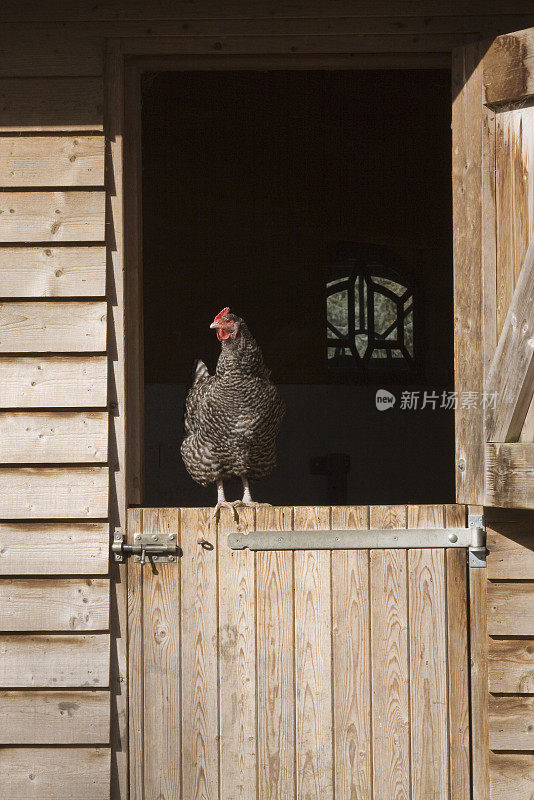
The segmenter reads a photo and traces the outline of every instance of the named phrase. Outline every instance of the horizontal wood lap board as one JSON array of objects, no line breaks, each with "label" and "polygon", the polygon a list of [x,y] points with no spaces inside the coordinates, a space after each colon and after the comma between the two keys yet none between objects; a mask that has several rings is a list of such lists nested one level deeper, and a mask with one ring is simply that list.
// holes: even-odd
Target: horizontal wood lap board
[{"label": "horizontal wood lap board", "polygon": [[[11,800],[54,798],[84,800],[108,800],[110,789],[110,609],[108,492],[107,331],[104,170],[104,136],[66,133],[70,127],[83,127],[91,121],[101,81],[70,79],[53,88],[50,81],[40,81],[42,91],[35,95],[35,81],[19,86],[21,93],[14,97],[5,81],[0,91],[5,96],[1,131],[17,130],[18,120],[33,118],[40,135],[28,134],[31,125],[22,125],[24,135],[0,136],[0,240],[0,359],[0,755],[0,795]],[[77,113],[63,112],[66,129],[58,128],[60,103],[69,104],[69,98],[79,103]]]},{"label": "horizontal wood lap board", "polygon": [[[149,800],[165,797],[187,800],[239,798],[404,799],[466,800],[470,797],[466,569],[466,551],[444,549],[270,552],[231,551],[225,540],[236,524],[224,510],[217,526],[209,509],[130,509],[128,531],[130,540],[138,533],[176,534],[183,554],[177,563],[143,567],[129,560],[129,669],[131,798]],[[464,527],[464,506],[334,507],[260,508],[239,513],[243,528],[272,530],[346,528]]]}]

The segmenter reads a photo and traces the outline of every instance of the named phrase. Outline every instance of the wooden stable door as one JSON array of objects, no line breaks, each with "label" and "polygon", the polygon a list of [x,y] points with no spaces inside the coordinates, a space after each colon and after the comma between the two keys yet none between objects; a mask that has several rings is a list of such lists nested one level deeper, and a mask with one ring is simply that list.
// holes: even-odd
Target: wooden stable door
[{"label": "wooden stable door", "polygon": [[[138,533],[176,534],[182,554],[175,563],[140,565],[129,559],[129,659],[131,800],[469,800],[470,790],[467,615],[468,577],[465,549],[251,551],[229,549],[226,536],[237,527],[226,510],[217,526],[209,509],[132,509],[129,513],[129,541]],[[465,506],[430,506],[261,508],[240,513],[241,530],[334,529],[465,527]]]}]

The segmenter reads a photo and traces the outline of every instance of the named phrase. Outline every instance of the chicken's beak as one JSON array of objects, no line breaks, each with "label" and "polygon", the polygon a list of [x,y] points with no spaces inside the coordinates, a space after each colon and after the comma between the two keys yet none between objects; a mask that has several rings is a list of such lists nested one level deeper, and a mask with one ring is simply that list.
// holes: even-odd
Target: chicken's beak
[{"label": "chicken's beak", "polygon": [[215,322],[214,322],[209,326],[211,330],[212,329],[216,329],[221,327],[221,323]]}]

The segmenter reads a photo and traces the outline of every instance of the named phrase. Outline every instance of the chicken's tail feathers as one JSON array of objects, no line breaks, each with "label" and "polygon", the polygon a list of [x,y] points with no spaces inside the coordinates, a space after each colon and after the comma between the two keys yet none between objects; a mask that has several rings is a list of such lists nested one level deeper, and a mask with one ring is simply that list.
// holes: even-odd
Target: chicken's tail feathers
[{"label": "chicken's tail feathers", "polygon": [[203,361],[199,359],[195,362],[193,373],[193,385],[199,380],[209,377],[209,373],[208,369]]}]

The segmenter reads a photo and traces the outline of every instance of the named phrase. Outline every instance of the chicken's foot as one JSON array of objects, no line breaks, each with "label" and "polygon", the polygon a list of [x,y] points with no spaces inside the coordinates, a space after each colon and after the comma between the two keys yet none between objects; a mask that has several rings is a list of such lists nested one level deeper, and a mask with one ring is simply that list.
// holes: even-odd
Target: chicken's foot
[{"label": "chicken's foot", "polygon": [[271,504],[254,501],[251,496],[250,488],[248,480],[246,477],[242,477],[243,489],[243,497],[241,500],[235,501],[235,505],[239,507],[248,507],[252,508],[259,507],[271,507]]},{"label": "chicken's foot", "polygon": [[217,497],[217,502],[214,508],[213,517],[218,517],[221,508],[227,508],[232,511],[235,521],[238,521],[238,515],[236,509],[236,501],[232,502],[226,500],[224,490],[223,481],[217,481],[217,488],[218,492]]}]

